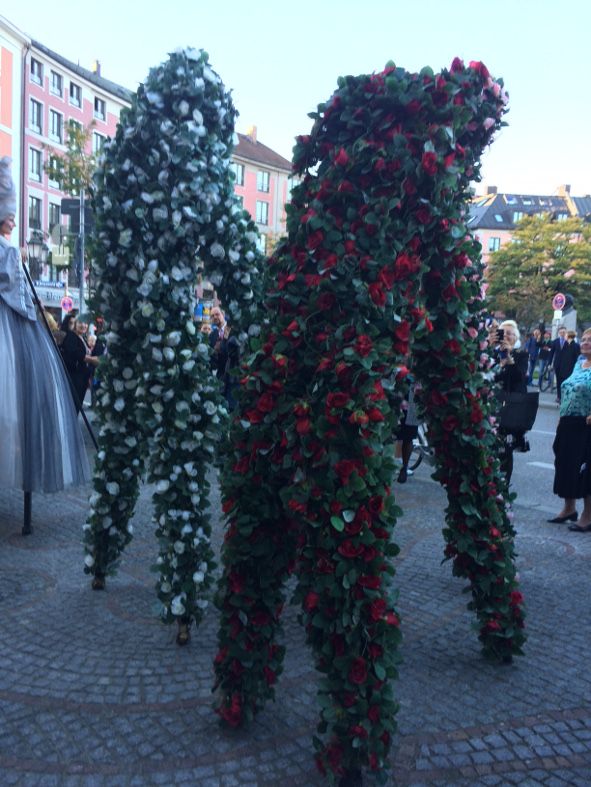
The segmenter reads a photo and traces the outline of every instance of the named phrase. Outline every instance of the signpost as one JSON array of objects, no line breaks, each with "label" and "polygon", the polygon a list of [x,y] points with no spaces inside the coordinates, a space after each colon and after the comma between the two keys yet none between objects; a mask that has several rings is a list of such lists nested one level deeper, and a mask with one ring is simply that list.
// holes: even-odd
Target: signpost
[{"label": "signpost", "polygon": [[64,296],[60,302],[61,307],[64,312],[69,313],[73,308],[73,299],[69,296]]}]

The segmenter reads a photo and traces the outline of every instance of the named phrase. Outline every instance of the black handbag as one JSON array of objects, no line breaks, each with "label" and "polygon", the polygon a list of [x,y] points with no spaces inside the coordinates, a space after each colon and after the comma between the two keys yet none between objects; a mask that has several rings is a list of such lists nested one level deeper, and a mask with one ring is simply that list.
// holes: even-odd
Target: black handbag
[{"label": "black handbag", "polygon": [[508,432],[525,432],[531,429],[535,421],[537,413],[539,401],[539,392],[530,392],[526,393],[516,392],[503,392],[500,393],[499,398],[502,404],[499,417],[499,424],[500,428]]}]

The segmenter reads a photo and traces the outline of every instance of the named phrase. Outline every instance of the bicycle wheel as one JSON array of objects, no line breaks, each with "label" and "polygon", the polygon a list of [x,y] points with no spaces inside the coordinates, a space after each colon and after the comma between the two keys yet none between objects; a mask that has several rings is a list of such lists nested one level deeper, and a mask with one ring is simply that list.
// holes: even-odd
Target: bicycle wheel
[{"label": "bicycle wheel", "polygon": [[540,391],[544,392],[548,390],[551,386],[552,382],[552,374],[551,370],[548,366],[544,371],[544,372],[540,379],[539,384]]},{"label": "bicycle wheel", "polygon": [[423,450],[418,437],[413,439],[413,445],[408,465],[408,468],[413,471],[417,469],[421,463],[423,459]]}]

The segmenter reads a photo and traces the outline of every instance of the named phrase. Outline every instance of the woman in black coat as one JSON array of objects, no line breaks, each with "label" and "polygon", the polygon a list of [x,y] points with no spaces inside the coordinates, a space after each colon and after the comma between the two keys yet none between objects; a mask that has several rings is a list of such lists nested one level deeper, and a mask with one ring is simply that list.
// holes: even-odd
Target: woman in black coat
[{"label": "woman in black coat", "polygon": [[[517,349],[520,341],[519,329],[513,320],[507,320],[498,325],[492,326],[489,330],[489,344],[494,348],[494,352],[498,365],[495,377],[496,381],[505,393],[527,393],[527,381],[529,357],[526,351]],[[510,431],[499,428],[504,440],[504,448],[501,457],[501,469],[510,484],[513,468],[513,453],[515,449],[527,450],[523,431]],[[497,333],[502,330],[502,335]]]},{"label": "woman in black coat", "polygon": [[68,315],[62,320],[61,329],[64,334],[60,344],[60,350],[72,384],[72,391],[76,412],[80,411],[89,384],[90,374],[87,358],[89,351],[84,341],[76,332],[76,317]]}]

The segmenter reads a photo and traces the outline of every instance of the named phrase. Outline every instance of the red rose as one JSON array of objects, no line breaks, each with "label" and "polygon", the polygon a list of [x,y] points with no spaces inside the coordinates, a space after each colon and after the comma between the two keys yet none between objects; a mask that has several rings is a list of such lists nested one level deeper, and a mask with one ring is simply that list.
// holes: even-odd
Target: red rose
[{"label": "red rose", "polygon": [[274,398],[272,394],[268,392],[262,394],[257,403],[256,407],[260,412],[269,413],[274,409]]},{"label": "red rose", "polygon": [[351,460],[340,460],[335,466],[335,470],[340,480],[342,485],[347,485],[348,482],[351,475],[357,468],[356,463]]},{"label": "red rose", "polygon": [[337,166],[344,166],[348,163],[349,159],[348,155],[342,146],[335,157],[334,161]]},{"label": "red rose", "polygon": [[334,408],[341,408],[345,407],[349,400],[349,394],[342,392],[337,392],[333,393],[329,393],[327,396],[326,403],[327,408],[331,409]]},{"label": "red rose", "polygon": [[355,725],[350,728],[349,732],[352,737],[367,738],[368,734],[367,730],[361,725]]},{"label": "red rose", "polygon": [[405,320],[401,321],[394,330],[394,333],[397,339],[401,342],[408,342],[410,335],[410,331],[411,331],[409,322]]},{"label": "red rose", "polygon": [[217,654],[214,660],[214,664],[218,665],[223,663],[228,656],[229,650],[227,646],[223,646]]},{"label": "red rose", "polygon": [[352,661],[348,676],[350,682],[360,686],[365,683],[367,679],[367,666],[365,660],[361,657],[357,657]]},{"label": "red rose", "polygon": [[380,706],[375,705],[370,707],[368,710],[368,718],[371,722],[376,723],[380,720]]},{"label": "red rose", "polygon": [[249,468],[250,460],[249,456],[244,456],[233,466],[232,470],[236,473],[242,474],[246,474]]},{"label": "red rose", "polygon": [[435,176],[437,172],[437,156],[434,152],[428,151],[423,154],[421,162],[422,166],[426,173],[430,176]]},{"label": "red rose", "polygon": [[322,245],[324,238],[324,233],[320,230],[318,230],[312,233],[311,233],[307,240],[307,244],[306,244],[309,249],[314,250]]},{"label": "red rose", "polygon": [[386,294],[383,289],[381,284],[377,282],[374,282],[369,285],[368,290],[371,300],[379,307],[384,307],[387,299]]},{"label": "red rose", "polygon": [[340,544],[337,551],[344,557],[351,559],[356,558],[363,554],[364,550],[363,545],[358,544],[354,544],[349,538]]},{"label": "red rose", "polygon": [[379,761],[377,755],[373,752],[371,752],[368,759],[369,761],[370,770],[375,771],[379,769]]},{"label": "red rose", "polygon": [[355,349],[358,354],[362,357],[366,357],[372,351],[373,347],[373,343],[371,339],[368,335],[362,334],[358,338],[355,344]]},{"label": "red rose", "polygon": [[372,589],[378,589],[381,585],[381,579],[379,576],[363,575],[358,580],[358,584],[365,588]]},{"label": "red rose", "polygon": [[309,418],[299,418],[296,423],[296,431],[301,435],[308,434],[311,429],[311,422]]},{"label": "red rose", "polygon": [[384,415],[379,409],[374,407],[368,410],[367,413],[368,417],[371,422],[384,422]]},{"label": "red rose", "polygon": [[378,275],[378,281],[388,290],[392,289],[396,279],[396,274],[393,267],[389,267],[385,266],[380,271]]},{"label": "red rose", "polygon": [[444,301],[448,302],[457,298],[458,297],[458,293],[456,289],[453,284],[449,284],[442,291],[441,295]]},{"label": "red rose", "polygon": [[372,515],[376,516],[382,512],[384,507],[384,502],[381,496],[376,495],[371,497],[368,502],[368,508]]},{"label": "red rose", "polygon": [[217,712],[231,727],[238,727],[242,720],[242,712],[239,692],[232,695],[230,706],[224,705],[217,710]]},{"label": "red rose", "polygon": [[222,511],[225,513],[229,513],[235,505],[235,500],[231,499],[228,499],[223,502],[222,507]]},{"label": "red rose", "polygon": [[443,429],[447,432],[452,432],[456,430],[459,426],[459,421],[456,417],[452,415],[448,415],[443,419],[442,424]]},{"label": "red rose", "polygon": [[470,61],[469,67],[474,70],[485,80],[489,78],[490,74],[486,66],[482,62],[478,61]]},{"label": "red rose", "polygon": [[387,624],[397,627],[400,625],[400,621],[397,615],[394,612],[390,611],[386,613],[384,620]]},{"label": "red rose", "polygon": [[421,205],[418,209],[415,214],[416,218],[420,223],[424,225],[428,224],[431,220],[431,214],[429,210],[425,205]]},{"label": "red rose", "polygon": [[386,611],[386,602],[382,599],[376,599],[370,604],[369,611],[370,617],[373,621],[377,621],[381,619]]},{"label": "red rose", "polygon": [[356,250],[356,246],[354,240],[349,239],[344,242],[344,247],[346,255],[347,254],[355,254]]},{"label": "red rose", "polygon": [[231,592],[235,594],[239,594],[243,592],[244,586],[244,578],[237,573],[233,571],[231,571],[228,577],[228,582]]},{"label": "red rose", "polygon": [[266,612],[262,610],[258,610],[258,611],[251,615],[250,620],[253,626],[258,627],[262,627],[266,625],[271,622],[271,616]]},{"label": "red rose", "polygon": [[452,62],[451,67],[451,72],[454,73],[464,70],[464,62],[459,57],[455,57]]},{"label": "red rose", "polygon": [[309,612],[317,607],[319,600],[320,596],[316,593],[311,590],[306,596],[303,603],[304,609]]},{"label": "red rose", "polygon": [[330,310],[334,305],[336,301],[335,295],[331,292],[326,292],[321,294],[318,298],[317,303],[319,309],[323,311]]},{"label": "red rose", "polygon": [[430,397],[432,405],[435,407],[440,407],[444,406],[448,403],[448,399],[446,395],[441,393],[439,390],[433,390]]},{"label": "red rose", "polygon": [[406,279],[410,277],[419,270],[421,262],[419,257],[415,254],[407,254],[406,252],[402,252],[397,257],[394,263],[394,272],[396,280]]}]

